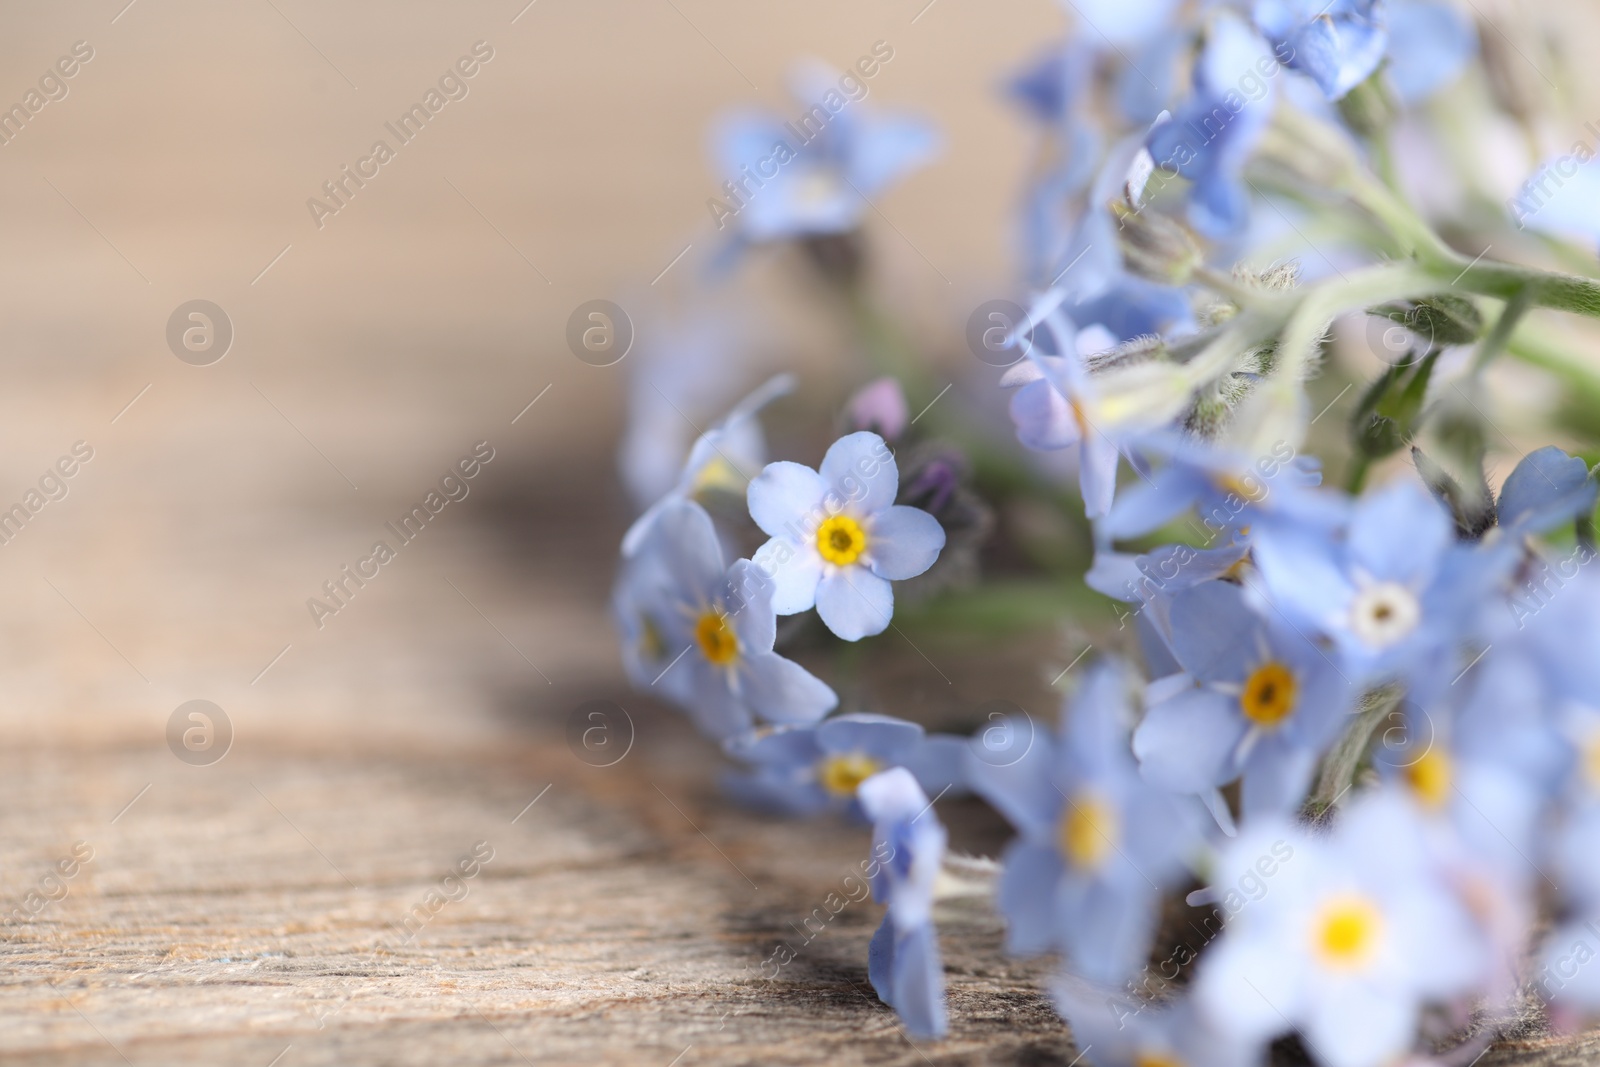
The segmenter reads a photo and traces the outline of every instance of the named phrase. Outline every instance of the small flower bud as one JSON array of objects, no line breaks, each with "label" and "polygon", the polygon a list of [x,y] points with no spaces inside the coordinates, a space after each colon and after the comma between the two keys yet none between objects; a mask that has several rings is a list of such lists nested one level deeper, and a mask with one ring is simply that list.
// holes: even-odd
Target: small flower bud
[{"label": "small flower bud", "polygon": [[1174,219],[1153,211],[1137,210],[1120,201],[1114,201],[1111,206],[1119,222],[1119,241],[1125,265],[1130,272],[1157,283],[1176,286],[1186,284],[1196,269],[1203,264],[1203,254],[1198,244],[1185,227]]}]

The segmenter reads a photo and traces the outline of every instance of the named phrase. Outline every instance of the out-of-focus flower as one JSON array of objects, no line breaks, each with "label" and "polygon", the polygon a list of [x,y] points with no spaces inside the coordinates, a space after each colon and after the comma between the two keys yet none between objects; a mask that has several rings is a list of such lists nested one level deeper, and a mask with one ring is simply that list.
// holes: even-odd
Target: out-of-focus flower
[{"label": "out-of-focus flower", "polygon": [[1179,0],[1063,0],[1063,6],[1071,17],[1080,22],[1080,35],[1093,46],[1113,48],[1136,44],[1168,25]]},{"label": "out-of-focus flower", "polygon": [[[640,622],[624,631],[652,654],[640,657],[639,666],[666,658],[664,672],[641,688],[655,688],[684,708],[704,734],[720,739],[749,729],[755,717],[775,723],[815,722],[838,703],[834,691],[803,668],[773,652],[776,618],[771,605],[772,583],[746,559],[726,568],[710,517],[698,504],[679,500],[662,509],[639,551],[640,569],[624,571],[624,580],[638,583],[616,598],[621,610],[636,613]],[[636,684],[642,682],[643,670],[633,677]]]},{"label": "out-of-focus flower", "polygon": [[1172,651],[1186,673],[1154,682],[1146,698],[1151,707],[1132,738],[1144,778],[1167,789],[1202,795],[1240,776],[1241,804],[1247,819],[1290,811],[1303,799],[1320,756],[1338,734],[1356,695],[1326,654],[1299,634],[1280,632],[1247,608],[1239,586],[1217,580],[1193,587],[1174,598],[1170,611]]},{"label": "out-of-focus flower", "polygon": [[1600,161],[1595,161],[1592,150],[1588,156],[1565,155],[1544,161],[1526,181],[1511,200],[1509,206],[1519,228],[1529,228],[1552,236],[1584,241],[1592,247],[1600,244]]},{"label": "out-of-focus flower", "polygon": [[1498,525],[1518,533],[1540,533],[1592,512],[1600,489],[1582,458],[1568,455],[1554,446],[1546,446],[1528,454],[1505,479],[1497,504]]},{"label": "out-of-focus flower", "polygon": [[749,472],[760,466],[765,456],[765,443],[753,418],[767,404],[791,391],[795,385],[793,375],[783,374],[772,378],[745,397],[719,422],[697,438],[675,486],[635,520],[622,539],[623,557],[633,556],[664,509],[686,500],[698,500],[702,495],[715,490],[738,493],[743,492],[750,476]]},{"label": "out-of-focus flower", "polygon": [[1187,998],[1160,1005],[1142,1004],[1059,980],[1052,991],[1054,1000],[1086,1062],[1097,1067],[1248,1067],[1261,1061],[1263,1048],[1260,1043],[1242,1043],[1215,1032]]},{"label": "out-of-focus flower", "polygon": [[827,450],[819,471],[786,460],[768,465],[750,484],[748,498],[751,516],[770,539],[753,558],[774,583],[773,604],[780,614],[794,614],[816,607],[823,622],[839,637],[852,642],[887,629],[893,612],[892,581],[914,578],[932,566],[946,540],[938,521],[921,509],[893,504],[898,490],[898,469],[893,455],[881,436],[865,431],[843,436]]},{"label": "out-of-focus flower", "polygon": [[1086,97],[1093,73],[1094,54],[1085,43],[1078,39],[1054,46],[1008,85],[1009,95],[1046,129],[1023,196],[1022,237],[1027,274],[1031,277],[1045,275],[1061,255],[1071,232],[1069,205],[1089,184],[1101,151],[1101,136],[1087,118]]},{"label": "out-of-focus flower", "polygon": [[869,946],[869,978],[880,999],[896,1010],[911,1037],[919,1039],[940,1038],[948,1031],[943,975],[932,914],[934,891],[947,843],[947,832],[932,811],[932,804],[909,771],[893,767],[861,782],[858,794],[861,807],[874,822],[874,855],[885,857],[873,882],[874,899],[888,903],[887,914]]},{"label": "out-of-focus flower", "polygon": [[1386,52],[1385,76],[1401,103],[1410,105],[1420,102],[1454,81],[1477,53],[1479,40],[1473,22],[1457,5],[1446,0],[1387,0],[1388,42]]},{"label": "out-of-focus flower", "polygon": [[1218,241],[1242,235],[1249,223],[1250,195],[1241,175],[1245,162],[1271,117],[1278,87],[1261,72],[1276,69],[1279,60],[1265,41],[1239,18],[1223,11],[1211,21],[1206,45],[1194,69],[1192,96],[1169,122],[1157,124],[1146,141],[1152,158],[1161,172],[1175,172],[1191,181],[1188,218],[1199,233]]},{"label": "out-of-focus flower", "polygon": [[847,406],[847,416],[852,430],[873,431],[889,441],[897,439],[904,431],[907,425],[909,412],[904,392],[897,379],[884,377],[875,380],[860,389],[852,396]]},{"label": "out-of-focus flower", "polygon": [[[1288,824],[1243,836],[1226,849],[1215,868],[1214,884],[1219,890],[1264,887],[1234,913],[1214,947],[1201,960],[1193,989],[1197,1006],[1212,1026],[1241,1040],[1262,1041],[1291,1027],[1299,1029],[1314,1057],[1328,1067],[1376,1067],[1396,1061],[1414,1045],[1421,1006],[1472,989],[1489,962],[1482,937],[1463,906],[1433,869],[1424,830],[1413,807],[1398,793],[1384,789],[1350,804],[1331,837],[1314,837]],[[1278,838],[1292,850],[1291,858],[1273,864],[1270,879],[1261,873],[1262,843]]]},{"label": "out-of-focus flower", "polygon": [[1256,0],[1253,10],[1254,22],[1273,43],[1288,65],[1309,75],[1330,101],[1339,99],[1374,72],[1389,47],[1389,32],[1383,0]]},{"label": "out-of-focus flower", "polygon": [[718,226],[736,225],[742,239],[752,243],[845,233],[858,227],[870,209],[869,200],[907,174],[928,163],[939,151],[940,137],[931,122],[907,115],[879,113],[861,104],[867,84],[854,74],[842,75],[818,61],[798,65],[791,78],[791,93],[803,111],[792,122],[765,112],[742,112],[722,119],[715,136],[715,156],[725,177],[724,199],[711,201]]},{"label": "out-of-focus flower", "polygon": [[1296,626],[1329,637],[1338,647],[1343,670],[1355,681],[1405,678],[1412,698],[1423,705],[1459,670],[1454,657],[1474,620],[1474,608],[1499,581],[1510,558],[1496,549],[1479,551],[1456,542],[1450,516],[1436,500],[1414,482],[1401,481],[1356,501],[1346,530],[1331,531],[1308,524],[1271,524],[1253,533],[1253,556],[1263,582],[1251,590],[1262,612],[1280,612]]},{"label": "out-of-focus flower", "polygon": [[1091,668],[1067,710],[1057,737],[1036,736],[1023,756],[1005,765],[996,765],[969,753],[967,772],[973,790],[996,807],[1013,823],[1021,836],[1007,848],[999,892],[1000,907],[1007,920],[1007,949],[1024,955],[1062,950],[1071,970],[1094,982],[1114,983],[1125,979],[1143,963],[1153,935],[1162,888],[1175,884],[1198,837],[1191,813],[1179,798],[1142,780],[1129,747],[1129,679],[1119,662],[1103,662]]},{"label": "out-of-focus flower", "polygon": [[925,790],[938,792],[954,785],[951,765],[958,763],[950,755],[965,740],[941,735],[926,736],[921,725],[885,715],[857,713],[834,716],[815,725],[792,725],[760,729],[725,742],[728,754],[752,766],[749,771],[727,776],[724,784],[735,797],[755,807],[792,815],[811,815],[826,811],[850,811],[861,815],[856,799],[856,787],[867,778],[891,767],[907,767]]},{"label": "out-of-focus flower", "polygon": [[1009,368],[999,383],[1004,388],[1019,388],[1009,404],[1019,441],[1026,447],[1044,452],[1079,445],[1079,480],[1087,515],[1092,519],[1104,514],[1111,505],[1120,453],[1117,444],[1097,427],[1096,392],[1082,356],[1075,349],[1076,332],[1069,320],[1057,308],[1034,330],[1026,359]]}]

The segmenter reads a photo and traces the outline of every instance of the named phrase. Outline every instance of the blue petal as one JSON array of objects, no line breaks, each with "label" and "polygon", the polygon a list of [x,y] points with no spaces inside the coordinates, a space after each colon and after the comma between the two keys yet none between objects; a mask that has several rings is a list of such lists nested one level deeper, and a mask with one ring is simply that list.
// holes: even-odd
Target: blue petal
[{"label": "blue petal", "polygon": [[1006,921],[1006,951],[1019,955],[1039,955],[1054,949],[1057,926],[1055,906],[1055,889],[1063,873],[1062,862],[1056,850],[1018,839],[1007,848],[998,888],[998,905]]},{"label": "blue petal", "polygon": [[830,718],[817,727],[817,742],[823,751],[835,753],[862,752],[894,765],[900,765],[922,740],[925,732],[919,724],[883,715],[856,713]]},{"label": "blue petal", "polygon": [[810,767],[822,756],[822,750],[817,743],[815,727],[807,725],[792,725],[766,728],[730,739],[724,744],[724,751],[732,757],[771,768],[790,769]]},{"label": "blue petal", "polygon": [[725,771],[719,777],[719,785],[723,793],[741,806],[760,812],[793,817],[806,817],[822,813],[835,805],[834,799],[812,780],[801,780],[765,768],[755,771]]},{"label": "blue petal", "polygon": [[887,914],[869,943],[868,958],[869,979],[880,1000],[893,1007],[893,985],[895,936],[892,923]]},{"label": "blue petal", "polygon": [[771,603],[776,615],[791,615],[811,609],[815,603],[817,587],[822,577],[823,565],[820,555],[810,544],[798,545],[788,537],[772,537],[755,553],[754,562],[759,569],[770,577],[772,582]]},{"label": "blue petal", "polygon": [[919,784],[931,797],[943,796],[959,797],[971,792],[966,778],[965,767],[968,738],[950,734],[929,735],[908,754],[903,765],[914,774]]},{"label": "blue petal", "polygon": [[816,525],[824,515],[820,508],[827,486],[818,472],[797,463],[782,461],[767,465],[751,482],[746,492],[751,518],[770,537],[783,537],[801,543],[813,533]]},{"label": "blue petal", "polygon": [[1386,75],[1399,100],[1406,105],[1419,102],[1455,79],[1476,54],[1479,43],[1473,23],[1452,4],[1435,0],[1390,0],[1388,16],[1390,37],[1387,54]]},{"label": "blue petal", "polygon": [[1110,985],[1123,982],[1137,971],[1149,949],[1157,911],[1158,893],[1141,879],[1117,886],[1098,880],[1068,879],[1061,883],[1057,906],[1063,937],[1073,969],[1089,980]]},{"label": "blue petal", "polygon": [[1104,41],[1115,48],[1136,44],[1168,25],[1179,0],[1072,0],[1065,4],[1069,13],[1083,24],[1081,32],[1091,41]]},{"label": "blue petal", "polygon": [[1133,736],[1133,749],[1145,779],[1154,785],[1177,792],[1197,794],[1230,781],[1237,775],[1233,757],[1247,730],[1234,699],[1211,690],[1195,688],[1150,707]]},{"label": "blue petal", "polygon": [[1084,438],[1079,458],[1079,472],[1080,492],[1084,501],[1086,518],[1095,519],[1107,514],[1112,504],[1116,487],[1116,473],[1121,455],[1115,443],[1098,429],[1091,427]]},{"label": "blue petal", "polygon": [[906,116],[887,116],[864,113],[859,116],[849,168],[851,181],[864,197],[871,197],[907,174],[927,164],[939,154],[943,140],[937,125],[921,118]]},{"label": "blue petal", "polygon": [[883,632],[889,626],[893,611],[893,594],[890,582],[859,566],[840,568],[831,576],[824,577],[818,588],[816,609],[822,620],[835,635],[847,641],[854,641]]},{"label": "blue petal", "polygon": [[1356,505],[1349,533],[1349,552],[1353,564],[1362,568],[1374,578],[1404,583],[1430,580],[1437,569],[1445,549],[1454,542],[1453,522],[1436,499],[1418,484],[1403,480],[1368,496]]},{"label": "blue petal", "polygon": [[1011,716],[1003,721],[992,720],[969,740],[964,766],[967,780],[975,792],[994,807],[1022,833],[1048,834],[1052,832],[1062,801],[1052,777],[1056,759],[1054,741],[1024,710],[1021,717]]},{"label": "blue petal", "polygon": [[1050,382],[1039,380],[1025,385],[1012,396],[1009,406],[1010,415],[1016,428],[1019,443],[1038,452],[1066,448],[1080,440],[1080,432],[1067,401]]},{"label": "blue petal", "polygon": [[839,702],[833,690],[798,664],[769,651],[741,657],[739,673],[742,694],[752,708],[767,721],[778,723],[806,723],[818,721]]},{"label": "blue petal", "polygon": [[690,501],[677,501],[662,510],[653,529],[659,536],[662,563],[674,576],[680,587],[708,599],[718,598],[723,591],[726,570],[720,545],[710,516],[702,507]]},{"label": "blue petal", "polygon": [[1175,656],[1187,672],[1204,681],[1242,682],[1248,665],[1257,655],[1254,636],[1262,627],[1260,620],[1245,605],[1239,588],[1227,582],[1213,581],[1198,585],[1177,595],[1171,605],[1172,643]]},{"label": "blue petal", "polygon": [[873,572],[883,578],[898,581],[916,577],[933,565],[946,542],[946,534],[942,526],[931,514],[918,508],[896,505],[882,510],[873,517],[869,539],[868,551]]},{"label": "blue petal", "polygon": [[935,932],[931,923],[921,923],[907,931],[897,930],[892,965],[894,1006],[911,1038],[921,1040],[943,1038],[948,1028],[942,967]]},{"label": "blue petal", "polygon": [[1305,797],[1319,756],[1317,751],[1290,746],[1276,736],[1263,737],[1255,746],[1246,761],[1242,774],[1240,800],[1242,814],[1246,822],[1266,816],[1285,814],[1298,807]]},{"label": "blue petal", "polygon": [[[847,510],[860,515],[869,515],[892,506],[898,490],[898,470],[892,453],[880,435],[868,431],[859,431],[841,437],[828,448],[819,471],[826,489],[851,505]],[[837,511],[838,507],[830,507],[830,513]]]},{"label": "blue petal", "polygon": [[1554,446],[1546,446],[1527,455],[1505,480],[1498,503],[1499,522],[1503,526],[1514,526],[1533,532],[1541,532],[1590,512],[1594,507],[1598,488],[1583,458],[1570,456]]},{"label": "blue petal", "polygon": [[740,559],[730,567],[724,580],[721,602],[731,627],[739,642],[741,654],[747,655],[758,652],[770,652],[774,646],[776,619],[772,605],[773,582],[749,560]]}]

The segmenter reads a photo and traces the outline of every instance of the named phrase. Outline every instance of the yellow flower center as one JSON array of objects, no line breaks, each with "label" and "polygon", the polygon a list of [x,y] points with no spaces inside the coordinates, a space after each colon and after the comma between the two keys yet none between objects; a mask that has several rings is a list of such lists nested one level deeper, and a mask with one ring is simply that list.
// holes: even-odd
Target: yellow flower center
[{"label": "yellow flower center", "polygon": [[882,770],[882,763],[863,753],[852,752],[827,756],[819,763],[818,780],[825,790],[834,796],[845,798],[853,796],[861,782]]},{"label": "yellow flower center", "polygon": [[730,492],[742,492],[746,484],[745,480],[727,459],[719,455],[704,464],[693,478],[691,495],[698,499],[708,491],[719,490]]},{"label": "yellow flower center", "polygon": [[1600,790],[1600,730],[1595,730],[1589,737],[1583,747],[1583,759],[1582,764],[1586,779],[1591,789]]},{"label": "yellow flower center", "polygon": [[1081,793],[1069,802],[1062,815],[1058,830],[1060,851],[1074,866],[1086,870],[1096,870],[1115,847],[1120,831],[1118,812],[1099,797],[1086,793]]},{"label": "yellow flower center", "polygon": [[1156,1050],[1152,1051],[1141,1051],[1133,1062],[1133,1067],[1186,1067],[1185,1063],[1169,1052],[1164,1050]]},{"label": "yellow flower center", "polygon": [[739,643],[725,616],[715,611],[707,611],[700,616],[695,627],[695,637],[706,659],[714,665],[724,666],[735,660],[739,653]]},{"label": "yellow flower center", "polygon": [[818,527],[816,539],[818,549],[824,560],[834,565],[843,566],[854,563],[866,549],[867,541],[866,533],[857,521],[847,516],[837,515],[824,520]]},{"label": "yellow flower center", "polygon": [[1246,681],[1239,698],[1241,709],[1246,718],[1259,726],[1275,727],[1294,711],[1297,693],[1297,682],[1293,673],[1281,663],[1269,661],[1256,669]]},{"label": "yellow flower center", "polygon": [[1450,796],[1453,779],[1453,768],[1451,758],[1441,750],[1431,748],[1404,769],[1406,779],[1418,797],[1426,806],[1437,809],[1443,806]]},{"label": "yellow flower center", "polygon": [[660,629],[654,618],[647,614],[641,612],[639,621],[640,625],[638,640],[638,650],[642,658],[649,662],[661,659],[665,654],[665,641]]},{"label": "yellow flower center", "polygon": [[1382,935],[1383,919],[1376,906],[1366,898],[1358,895],[1334,897],[1320,909],[1313,924],[1312,938],[1314,951],[1323,964],[1331,969],[1351,970],[1359,968],[1369,962],[1377,949]]}]

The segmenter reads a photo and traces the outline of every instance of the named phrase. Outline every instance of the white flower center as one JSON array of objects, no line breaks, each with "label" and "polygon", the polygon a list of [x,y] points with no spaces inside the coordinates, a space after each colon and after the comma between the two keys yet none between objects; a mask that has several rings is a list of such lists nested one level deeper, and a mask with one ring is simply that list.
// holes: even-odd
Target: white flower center
[{"label": "white flower center", "polygon": [[1351,629],[1362,642],[1375,649],[1387,648],[1408,637],[1421,621],[1421,607],[1414,593],[1403,585],[1388,581],[1373,583],[1359,590],[1353,599],[1350,622]]}]

